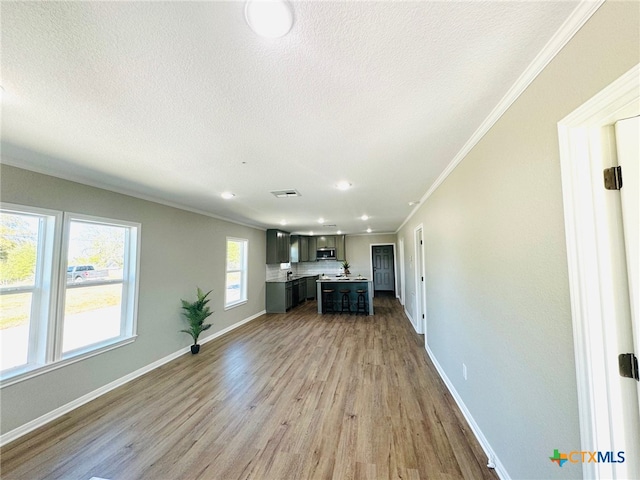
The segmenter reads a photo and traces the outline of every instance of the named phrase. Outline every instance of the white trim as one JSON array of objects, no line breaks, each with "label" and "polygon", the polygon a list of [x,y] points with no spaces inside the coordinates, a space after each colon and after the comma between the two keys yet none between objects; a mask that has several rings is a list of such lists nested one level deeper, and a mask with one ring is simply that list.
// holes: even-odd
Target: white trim
[{"label": "white trim", "polygon": [[398,241],[399,247],[398,251],[399,257],[399,266],[400,270],[399,274],[400,282],[400,286],[399,299],[402,306],[404,306],[406,302],[406,282],[405,265],[404,242],[404,238],[399,238]]},{"label": "white trim", "polygon": [[[5,445],[38,428],[107,393],[169,362],[190,351],[190,345],[175,352],[122,377],[93,391],[74,400],[35,419],[0,436],[0,447]],[[206,343],[227,333],[267,313],[263,310],[226,328],[206,337],[199,342],[202,344]]]},{"label": "white trim", "polygon": [[[419,334],[425,334],[425,345],[427,341],[426,320],[426,283],[420,278],[426,276],[424,258],[424,228],[422,222],[414,228],[414,244],[415,266],[415,283],[416,313],[417,323],[413,326]],[[418,232],[420,232],[420,238],[422,245],[419,244],[418,237]],[[420,264],[418,262],[419,258]]]},{"label": "white trim", "polygon": [[[614,408],[609,399],[607,375],[607,319],[602,305],[610,303],[607,286],[612,280],[608,272],[603,272],[599,264],[605,253],[606,246],[601,238],[593,187],[594,183],[591,170],[597,155],[591,149],[591,132],[616,120],[629,105],[637,104],[640,97],[639,81],[640,75],[640,64],[636,66],[558,123],[562,186],[565,220],[565,230],[576,367],[581,443],[583,450],[607,450],[611,442],[609,436],[613,427],[611,415],[605,414]],[[583,474],[585,478],[607,478],[613,475],[611,464],[583,464]]]},{"label": "white trim", "polygon": [[397,234],[420,207],[446,179],[473,148],[495,124],[507,110],[527,88],[577,32],[606,0],[582,0],[554,35],[543,48],[487,117],[430,187],[396,231]]},{"label": "white trim", "polygon": [[511,478],[507,472],[504,466],[486,438],[460,396],[437,360],[433,352],[429,349],[428,345],[424,345],[428,355],[446,386],[460,409],[468,424],[488,458],[487,467],[495,470],[496,473],[500,479],[507,480]]},{"label": "white trim", "polygon": [[407,309],[405,307],[404,312],[405,314],[409,320],[413,327],[416,332],[418,334],[415,323],[411,315]]}]

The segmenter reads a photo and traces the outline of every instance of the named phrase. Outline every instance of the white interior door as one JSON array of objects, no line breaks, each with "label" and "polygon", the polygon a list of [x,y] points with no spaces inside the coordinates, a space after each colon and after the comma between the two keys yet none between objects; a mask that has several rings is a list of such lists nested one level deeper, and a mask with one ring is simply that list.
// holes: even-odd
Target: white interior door
[{"label": "white interior door", "polygon": [[[633,379],[620,377],[618,359],[620,353],[638,353],[637,282],[638,256],[638,125],[627,127],[621,120],[640,116],[640,64],[635,66],[558,123],[567,246],[579,407],[582,451],[625,452],[625,462],[587,462],[582,465],[584,479],[611,479],[640,478],[640,414],[638,383]],[[603,183],[603,170],[617,165],[622,165],[622,190],[608,190]],[[622,143],[618,150],[617,129]],[[625,125],[616,129],[617,121]],[[635,312],[632,320],[632,301]]]},{"label": "white interior door", "polygon": [[[634,350],[636,356],[640,356],[640,299],[640,238],[639,234],[640,222],[640,128],[640,116],[619,121],[615,125],[615,129],[618,164],[621,168],[623,181],[620,191],[627,270]],[[640,382],[635,381],[639,399],[640,397]]]}]

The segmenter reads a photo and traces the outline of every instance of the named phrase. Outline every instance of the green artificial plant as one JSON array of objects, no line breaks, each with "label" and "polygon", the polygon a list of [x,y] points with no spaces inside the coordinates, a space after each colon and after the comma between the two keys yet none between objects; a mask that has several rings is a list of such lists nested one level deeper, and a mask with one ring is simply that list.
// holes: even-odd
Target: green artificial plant
[{"label": "green artificial plant", "polygon": [[350,273],[349,268],[350,270],[350,265],[348,261],[346,260],[344,260],[341,265],[344,270],[345,275]]},{"label": "green artificial plant", "polygon": [[189,323],[189,328],[181,330],[179,331],[191,335],[194,341],[194,345],[196,345],[199,337],[202,332],[208,329],[213,325],[209,324],[205,324],[204,321],[213,313],[207,304],[210,300],[206,298],[211,292],[211,290],[205,294],[198,286],[197,289],[197,300],[194,302],[189,302],[181,299],[183,312],[182,313]]}]

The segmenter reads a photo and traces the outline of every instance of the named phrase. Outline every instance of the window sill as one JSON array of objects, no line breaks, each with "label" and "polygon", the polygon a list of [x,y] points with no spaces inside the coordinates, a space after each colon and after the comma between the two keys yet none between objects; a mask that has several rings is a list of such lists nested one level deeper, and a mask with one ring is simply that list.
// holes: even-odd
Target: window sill
[{"label": "window sill", "polygon": [[232,304],[226,305],[225,304],[224,310],[226,311],[243,305],[247,304],[248,301],[247,300],[243,300]]},{"label": "window sill", "polygon": [[138,335],[134,335],[123,339],[118,339],[112,342],[85,352],[76,353],[74,355],[46,365],[28,365],[21,368],[17,368],[13,371],[0,379],[0,389],[32,378],[89,358],[114,349],[133,343],[136,339]]}]

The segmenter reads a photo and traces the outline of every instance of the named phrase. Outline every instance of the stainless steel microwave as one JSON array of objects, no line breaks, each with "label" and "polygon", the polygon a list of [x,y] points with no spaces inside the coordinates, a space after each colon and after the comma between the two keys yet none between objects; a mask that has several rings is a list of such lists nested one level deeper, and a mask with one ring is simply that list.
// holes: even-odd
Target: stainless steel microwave
[{"label": "stainless steel microwave", "polygon": [[322,248],[317,250],[316,260],[336,260],[336,249],[334,248]]}]

